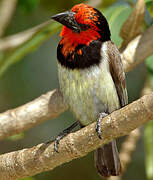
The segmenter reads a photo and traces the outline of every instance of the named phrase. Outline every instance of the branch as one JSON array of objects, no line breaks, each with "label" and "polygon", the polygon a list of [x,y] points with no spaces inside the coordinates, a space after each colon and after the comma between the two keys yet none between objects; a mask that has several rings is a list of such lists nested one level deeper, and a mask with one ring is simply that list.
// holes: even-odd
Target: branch
[{"label": "branch", "polygon": [[61,93],[57,90],[53,90],[53,91],[46,93],[48,94],[43,95],[31,102],[12,110],[9,110],[1,114],[0,115],[0,139],[3,139],[11,135],[13,135],[22,132],[35,126],[46,120],[54,118],[67,109],[66,105],[63,103],[63,99]]},{"label": "branch", "polygon": [[137,143],[141,135],[140,130],[140,128],[137,128],[131,132],[130,133],[126,138],[124,142],[122,143],[119,156],[120,158],[120,160],[122,164],[122,174],[119,175],[121,176],[112,176],[107,179],[108,180],[122,180],[122,175],[123,177],[124,173],[126,170],[132,159],[133,152],[135,151]]},{"label": "branch", "polygon": [[148,95],[144,96],[138,100],[126,106],[119,110],[115,111],[101,121],[101,134],[102,140],[99,139],[95,130],[96,123],[93,123],[86,127],[74,133],[70,134],[61,140],[59,146],[59,153],[54,152],[54,144],[52,143],[44,144],[40,144],[31,148],[17,151],[2,155],[0,155],[0,180],[12,180],[22,178],[29,176],[32,176],[41,172],[51,170],[60,165],[67,162],[71,161],[71,160],[85,156],[88,153],[94,150],[100,146],[111,141],[115,138],[129,134],[131,131],[147,122],[153,118],[153,92]]},{"label": "branch", "polygon": [[143,0],[137,0],[136,4],[135,5],[135,6],[127,19],[123,24],[120,31],[120,35],[123,39],[123,41],[121,45],[121,47],[125,48],[123,47],[125,46],[133,39],[139,34],[141,33],[142,26],[143,20],[144,22],[145,10],[145,1]]},{"label": "branch", "polygon": [[36,49],[39,45],[58,30],[60,26],[56,23],[52,23],[52,20],[50,20],[35,27],[20,33],[4,38],[0,40],[0,76],[4,75],[3,74],[7,69],[10,66],[18,61],[22,59],[22,57]]},{"label": "branch", "polygon": [[0,36],[2,36],[4,34],[5,30],[8,25],[13,14],[15,10],[17,2],[17,0],[2,0],[2,2],[0,4]]},{"label": "branch", "polygon": [[[41,96],[37,99],[33,101],[15,109],[10,110],[0,114],[0,139],[3,139],[8,137],[8,136],[16,134],[22,132],[31,128],[49,119],[57,117],[62,112],[66,111],[67,107],[64,105],[61,94],[59,93],[60,92],[55,90]],[[147,57],[152,54],[153,54],[153,24],[146,32],[136,38],[129,44],[125,50],[121,55],[123,59],[123,62],[124,68],[126,72],[130,70],[135,67],[135,65],[139,63]]]},{"label": "branch", "polygon": [[149,27],[143,34],[138,36],[128,44],[128,45],[121,55],[123,62],[124,68],[126,72],[132,70],[136,65],[141,63],[145,59],[153,54],[153,25]]},{"label": "branch", "polygon": [[[32,39],[33,38],[39,34],[37,33],[43,32],[45,34],[46,32],[46,35],[44,39],[48,38],[49,35],[56,31],[57,31],[58,27],[61,27],[59,26],[55,27],[55,24],[53,25],[51,20],[50,20],[41,24],[29,29],[22,32],[18,33],[14,35],[11,35],[0,40],[0,51],[4,52],[7,51],[17,48],[21,46]],[[34,46],[37,46],[41,41],[39,40],[34,43]]]},{"label": "branch", "polygon": [[[107,179],[110,180],[121,180],[123,175],[124,175],[125,170],[126,172],[127,167],[130,163],[132,159],[132,154],[135,150],[137,143],[137,142],[139,139],[141,135],[140,128],[137,128],[128,135],[123,143],[122,143],[120,151],[120,159],[122,163],[122,174],[119,176],[111,176],[111,177]],[[153,91],[149,77],[147,77],[146,80],[144,87],[141,93],[141,96],[146,95],[150,93],[152,93],[152,89]]]}]

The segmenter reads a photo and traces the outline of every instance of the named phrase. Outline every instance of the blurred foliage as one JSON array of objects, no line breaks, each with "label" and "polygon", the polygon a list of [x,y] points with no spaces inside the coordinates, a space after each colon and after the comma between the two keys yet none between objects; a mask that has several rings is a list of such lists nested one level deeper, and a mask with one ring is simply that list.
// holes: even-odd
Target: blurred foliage
[{"label": "blurred foliage", "polygon": [[[26,54],[30,52],[34,49],[55,32],[56,32],[56,27],[54,30],[54,26],[55,22],[53,24],[43,28],[41,29],[42,30],[38,29],[38,33],[36,32],[34,36],[30,39],[29,39],[21,46],[8,52],[8,51],[0,53],[0,77],[10,65],[22,59],[22,57]],[[120,36],[119,35],[120,29],[123,24],[128,17],[132,9],[128,3],[124,2],[118,3],[118,2],[109,7],[104,10],[104,14],[108,20],[112,34],[112,39],[118,46],[120,45],[122,40]],[[31,3],[29,6],[33,7],[33,4],[37,3],[39,2],[35,0],[34,3]],[[27,6],[23,3],[24,6],[26,7]],[[30,1],[27,1],[27,5],[28,3]],[[67,3],[65,2],[64,2],[65,4]],[[53,28],[51,27],[52,25],[53,27]]]},{"label": "blurred foliage", "polygon": [[116,2],[116,0],[108,0],[110,1],[106,0],[103,0],[102,3],[102,7],[105,8],[106,8]]},{"label": "blurred foliage", "polygon": [[[146,170],[146,174],[148,178],[148,180],[152,180],[153,178],[153,121],[151,121],[145,125],[144,131],[144,135],[145,151],[145,160]],[[153,89],[153,56],[150,56],[145,62],[148,72],[149,79],[152,87]],[[153,17],[153,0],[145,0],[147,8],[152,17]],[[153,18],[152,21],[149,22],[153,23]],[[149,18],[148,16],[148,20],[150,20]]]},{"label": "blurred foliage", "polygon": [[40,0],[18,0],[18,6],[21,11],[24,12],[28,13],[33,11],[39,4]]},{"label": "blurred foliage", "polygon": [[7,138],[9,140],[13,141],[17,141],[22,139],[26,136],[25,135],[24,133],[21,133],[14,135]]},{"label": "blurred foliage", "polygon": [[[148,180],[152,180],[153,178],[153,137],[152,139],[153,135],[153,121],[149,122],[146,126],[145,124],[144,134],[145,150],[145,160],[146,168],[146,172],[148,179]],[[145,61],[148,72],[148,75],[153,89],[153,56],[150,57],[146,59],[148,60]],[[152,17],[152,22],[148,17],[148,21],[149,19],[152,24],[153,22],[153,0],[145,0],[147,9]]]},{"label": "blurred foliage", "polygon": [[120,45],[122,40],[120,36],[119,35],[121,27],[125,21],[128,17],[130,13],[132,8],[126,3],[121,3],[119,4],[117,3],[109,7],[105,10],[104,9],[104,14],[106,17],[108,21],[110,28],[112,41],[113,40],[118,47]]},{"label": "blurred foliage", "polygon": [[[20,60],[22,60],[23,56],[34,50],[43,42],[50,36],[54,34],[57,30],[59,27],[56,22],[54,22],[52,23],[48,25],[48,24],[37,30],[35,34],[29,39],[20,46],[14,49],[11,49],[11,51],[0,52],[0,76],[6,71],[8,67],[14,63],[15,63]],[[130,13],[131,9],[126,3],[122,3],[121,5],[115,5],[108,8],[104,11],[104,14],[108,20],[112,34],[112,40],[118,45],[120,44],[122,40],[121,39],[119,36],[120,29],[123,23],[126,19]]]},{"label": "blurred foliage", "polygon": [[[17,97],[24,100],[18,102],[24,102],[26,101],[22,93],[25,92],[26,98],[28,94],[31,99],[40,94],[46,92],[46,90],[57,87],[57,78],[53,81],[56,68],[55,61],[55,46],[57,46],[57,36],[54,40],[54,36],[59,29],[60,25],[54,22],[50,22],[37,29],[33,35],[20,46],[13,49],[0,52],[0,64],[1,92],[4,85],[7,87],[3,89],[4,93],[1,93],[1,105],[3,107],[6,102],[11,103],[15,100],[17,105]],[[57,0],[53,2],[49,0],[18,0],[18,9],[13,22],[17,29],[20,25],[22,20],[26,15],[28,17],[28,21],[38,19],[44,11],[44,17],[48,18],[50,14],[52,14],[70,9],[75,4],[89,1],[75,0],[77,1],[67,0],[63,1]],[[119,35],[121,26],[128,17],[136,1],[137,0],[126,0],[122,1],[112,0],[103,0],[102,6],[99,8],[105,15],[109,23],[113,40],[118,47],[122,43],[122,39]],[[42,179],[40,180],[56,179],[57,175],[62,179],[67,179],[67,174],[75,180],[81,177],[84,179],[100,179],[93,167],[88,165],[92,162],[91,157],[85,157],[77,160],[61,167],[57,168],[52,172],[42,173],[34,178],[25,178],[21,180],[27,180]],[[12,143],[10,149],[6,146],[9,151],[16,149],[33,145],[34,142],[44,141],[43,136],[48,139],[52,135],[58,132],[58,124],[60,128],[59,130],[62,130],[64,125],[68,125],[67,119],[72,119],[72,116],[64,114],[61,121],[54,125],[55,121],[45,123],[53,123],[52,125],[44,124],[31,130],[24,136],[25,133],[9,137]],[[153,152],[153,144],[152,140],[153,134],[153,123],[151,122],[146,125],[144,135],[146,154],[146,170],[149,180],[153,177]],[[144,174],[143,159],[143,151],[138,148],[135,157],[137,156],[136,165],[131,166],[130,173],[125,175],[124,179],[129,179],[133,180],[138,179],[144,180],[145,176]],[[134,89],[132,84],[131,86],[135,91],[132,96],[138,97],[141,90],[140,87],[137,87],[137,83],[141,83],[143,87],[143,79],[140,80],[146,73],[139,67],[136,73],[131,77],[131,81],[133,80],[135,84]],[[150,23],[147,24],[151,26],[152,20],[149,15],[153,16],[153,0],[145,0],[147,8],[146,14],[146,21]],[[146,60],[146,66],[153,85],[153,56]],[[7,73],[1,78],[2,74],[9,68],[7,67],[11,67]],[[18,14],[23,15],[19,18],[20,22],[16,21]],[[16,95],[14,99],[11,98],[16,90]],[[21,145],[18,140],[22,141],[23,137],[25,137]],[[47,58],[52,63],[48,65]],[[47,74],[48,71],[53,72],[54,74]],[[40,47],[41,52],[35,51]],[[141,172],[133,176],[136,171]],[[51,37],[52,39],[46,42],[44,42]],[[42,89],[45,83],[46,87],[42,90]],[[44,43],[44,48],[40,45]],[[30,143],[29,139],[33,138]],[[29,54],[34,51],[36,53]],[[11,149],[13,145],[15,149]],[[29,93],[33,94],[30,97]],[[40,69],[44,67],[44,70]],[[77,167],[77,173],[75,172]],[[14,63],[15,65],[11,68]],[[42,74],[43,71],[44,77]]]},{"label": "blurred foliage", "polygon": [[33,177],[26,177],[28,178],[19,179],[22,180],[35,180],[35,178]]},{"label": "blurred foliage", "polygon": [[[147,58],[147,60],[145,61],[147,69],[148,69],[150,76],[153,76],[153,56],[149,56],[151,57]],[[153,85],[153,84],[152,83],[152,85]]]},{"label": "blurred foliage", "polygon": [[22,60],[23,56],[24,56],[29,53],[33,51],[45,40],[50,36],[54,34],[56,32],[60,25],[56,23],[50,23],[45,25],[41,28],[38,28],[37,30],[32,37],[28,38],[24,43],[19,46],[14,48],[14,49],[3,52],[0,52],[0,76],[6,71],[9,66],[21,60]]},{"label": "blurred foliage", "polygon": [[146,6],[148,10],[152,17],[153,17],[153,0],[145,0]]},{"label": "blurred foliage", "polygon": [[153,180],[153,120],[146,124],[144,130],[144,134],[145,150],[145,160],[146,168],[146,172],[148,179],[149,180]]},{"label": "blurred foliage", "polygon": [[63,0],[65,1],[57,0],[53,2],[55,3],[53,3],[49,0],[40,0],[41,5],[47,10],[50,11],[52,8],[53,12],[52,10],[53,13],[65,11],[69,9],[74,5],[79,3],[88,2],[87,0],[83,1],[84,0],[74,0],[76,1],[68,0]]},{"label": "blurred foliage", "polygon": [[152,2],[153,2],[153,0],[145,0],[145,2],[146,4]]}]

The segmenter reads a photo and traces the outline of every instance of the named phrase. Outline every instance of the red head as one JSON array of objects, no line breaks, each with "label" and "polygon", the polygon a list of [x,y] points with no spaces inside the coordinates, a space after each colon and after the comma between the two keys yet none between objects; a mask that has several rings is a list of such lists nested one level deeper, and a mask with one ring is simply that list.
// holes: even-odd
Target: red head
[{"label": "red head", "polygon": [[[58,14],[52,17],[55,20],[59,22],[64,25],[60,35],[62,38],[60,42],[61,45],[63,45],[62,52],[65,57],[72,52],[80,45],[86,45],[88,46],[92,41],[97,40],[103,41],[110,40],[110,33],[107,21],[100,11],[90,6],[83,4],[79,4],[74,6],[71,10],[63,13]],[[79,53],[81,54],[81,50]]]},{"label": "red head", "polygon": [[83,4],[79,4],[74,6],[71,11],[75,13],[74,16],[76,22],[79,26],[80,30],[79,29],[77,33],[76,31],[71,29],[66,26],[64,26],[60,34],[61,37],[65,38],[73,44],[73,46],[77,46],[79,44],[84,44],[89,45],[89,44],[92,40],[96,40],[101,38],[100,34],[97,32],[101,30],[96,26],[96,22],[98,21],[98,16],[95,10],[91,7],[87,5]]}]

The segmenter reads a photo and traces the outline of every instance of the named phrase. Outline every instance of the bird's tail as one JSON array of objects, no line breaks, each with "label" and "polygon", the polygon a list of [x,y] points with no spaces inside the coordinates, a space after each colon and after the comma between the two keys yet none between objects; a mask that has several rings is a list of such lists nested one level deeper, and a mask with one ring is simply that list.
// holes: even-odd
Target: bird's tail
[{"label": "bird's tail", "polygon": [[106,144],[102,147],[101,147],[96,150],[95,151],[95,164],[97,168],[99,174],[104,177],[114,176],[118,176],[120,174],[121,170],[121,165],[117,148],[116,143],[116,141],[115,140],[107,144]]}]

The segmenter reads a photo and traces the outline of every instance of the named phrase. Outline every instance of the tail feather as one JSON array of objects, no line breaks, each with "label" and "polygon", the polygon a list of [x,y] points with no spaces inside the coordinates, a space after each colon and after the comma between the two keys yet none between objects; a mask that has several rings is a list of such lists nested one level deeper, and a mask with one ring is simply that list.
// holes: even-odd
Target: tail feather
[{"label": "tail feather", "polygon": [[95,164],[97,168],[99,174],[104,177],[114,176],[118,176],[120,174],[121,170],[121,165],[117,148],[116,143],[116,141],[115,140],[107,144],[106,144],[102,147],[101,147],[96,150],[95,151]]}]

